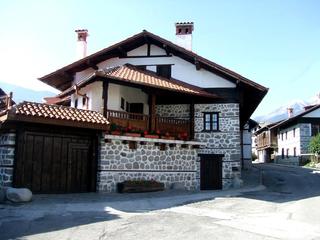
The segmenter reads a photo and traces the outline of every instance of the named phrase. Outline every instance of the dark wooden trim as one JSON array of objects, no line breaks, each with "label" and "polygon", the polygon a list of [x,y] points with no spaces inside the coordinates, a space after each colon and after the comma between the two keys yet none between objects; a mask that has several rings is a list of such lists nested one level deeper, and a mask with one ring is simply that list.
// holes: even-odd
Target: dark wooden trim
[{"label": "dark wooden trim", "polygon": [[[218,157],[222,157],[222,158],[226,155],[224,154],[216,154],[206,153],[202,153],[197,155],[200,157],[202,156],[213,155]],[[228,162],[230,162],[229,160]]]},{"label": "dark wooden trim", "polygon": [[124,56],[119,56],[120,60],[122,58],[152,58],[167,57],[172,57],[172,55],[153,55],[147,56],[147,55],[145,56],[128,56],[122,57]]},{"label": "dark wooden trim", "polygon": [[99,68],[96,64],[92,63],[92,62],[89,58],[86,63],[87,63],[88,66],[95,70],[98,70]]},{"label": "dark wooden trim", "polygon": [[196,57],[194,60],[195,67],[196,65],[196,69],[198,72],[201,68],[201,65],[198,59]]},{"label": "dark wooden trim", "polygon": [[120,46],[117,48],[120,54],[120,56],[124,58],[125,57],[127,57],[127,52],[123,49],[124,48]]},{"label": "dark wooden trim", "polygon": [[240,101],[238,91],[236,88],[204,88],[205,91],[218,95],[220,98],[215,100],[216,103],[239,103]]},{"label": "dark wooden trim", "polygon": [[107,117],[108,103],[108,94],[109,82],[108,80],[104,80],[103,83],[103,113],[104,117]]},{"label": "dark wooden trim", "polygon": [[149,42],[147,45],[147,56],[150,56],[151,50],[151,46]]}]

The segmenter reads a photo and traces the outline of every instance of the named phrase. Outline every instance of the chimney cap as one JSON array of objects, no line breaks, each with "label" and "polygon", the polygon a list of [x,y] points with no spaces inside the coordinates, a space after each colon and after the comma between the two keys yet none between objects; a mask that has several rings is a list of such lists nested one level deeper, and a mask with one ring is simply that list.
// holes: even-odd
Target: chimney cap
[{"label": "chimney cap", "polygon": [[85,41],[85,43],[88,36],[89,36],[88,31],[87,29],[76,29],[75,32],[77,33],[77,37],[78,41]]}]

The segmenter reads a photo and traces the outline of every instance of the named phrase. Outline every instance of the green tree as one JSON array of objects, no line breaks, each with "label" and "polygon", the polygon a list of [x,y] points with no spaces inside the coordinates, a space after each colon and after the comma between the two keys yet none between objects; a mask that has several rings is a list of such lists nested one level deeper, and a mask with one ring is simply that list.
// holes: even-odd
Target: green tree
[{"label": "green tree", "polygon": [[316,136],[312,137],[312,138],[309,144],[309,151],[312,153],[316,154],[320,154],[320,134],[319,132]]}]

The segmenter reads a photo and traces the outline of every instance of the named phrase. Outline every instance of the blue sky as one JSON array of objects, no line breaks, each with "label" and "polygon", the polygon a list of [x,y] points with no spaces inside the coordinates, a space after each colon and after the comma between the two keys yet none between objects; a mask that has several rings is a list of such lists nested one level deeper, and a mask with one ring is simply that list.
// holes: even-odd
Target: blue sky
[{"label": "blue sky", "polygon": [[257,110],[254,115],[264,114],[295,99],[301,99],[308,100],[320,91],[320,1],[305,0],[231,1],[166,1],[144,1],[140,0],[114,1],[44,1],[14,1],[0,0],[0,62],[1,70],[0,81],[8,82],[34,89],[51,89],[35,79],[74,61],[76,36],[74,30],[78,28],[88,28],[90,36],[88,42],[88,52],[92,53],[139,32],[145,29],[174,42],[174,22],[179,21],[195,21],[195,28],[193,39],[193,50],[203,56],[269,88],[269,92]]}]

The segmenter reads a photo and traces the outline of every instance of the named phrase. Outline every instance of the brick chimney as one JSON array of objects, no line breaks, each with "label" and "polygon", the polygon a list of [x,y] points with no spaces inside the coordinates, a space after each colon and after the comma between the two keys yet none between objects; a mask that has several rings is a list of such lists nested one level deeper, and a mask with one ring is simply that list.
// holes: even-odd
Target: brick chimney
[{"label": "brick chimney", "polygon": [[176,24],[175,22],[176,32],[176,44],[190,51],[192,51],[192,33],[194,29],[194,23],[192,22],[177,22]]},{"label": "brick chimney", "polygon": [[287,108],[288,118],[289,118],[293,117],[293,113],[294,109],[290,107],[291,108]]},{"label": "brick chimney", "polygon": [[89,36],[88,31],[87,29],[79,29],[74,31],[77,33],[77,42],[76,57],[77,59],[81,59],[87,56],[87,37]]}]

